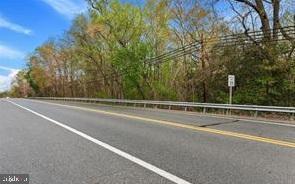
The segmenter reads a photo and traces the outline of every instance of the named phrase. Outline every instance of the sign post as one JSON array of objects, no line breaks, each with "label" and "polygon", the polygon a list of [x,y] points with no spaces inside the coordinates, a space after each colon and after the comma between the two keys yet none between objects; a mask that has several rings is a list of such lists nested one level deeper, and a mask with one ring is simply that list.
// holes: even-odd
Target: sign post
[{"label": "sign post", "polygon": [[229,93],[229,104],[232,104],[232,92],[233,88],[235,85],[235,75],[228,75],[228,79]]}]

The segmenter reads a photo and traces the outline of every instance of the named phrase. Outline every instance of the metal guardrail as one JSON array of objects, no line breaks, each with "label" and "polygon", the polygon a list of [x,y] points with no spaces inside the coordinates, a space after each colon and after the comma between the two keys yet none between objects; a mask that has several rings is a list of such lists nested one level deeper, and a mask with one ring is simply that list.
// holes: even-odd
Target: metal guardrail
[{"label": "metal guardrail", "polygon": [[232,109],[233,110],[246,111],[250,111],[255,112],[254,115],[256,117],[258,116],[258,112],[283,113],[289,114],[291,120],[294,120],[295,111],[295,107],[290,107],[268,106],[248,105],[226,104],[204,103],[187,102],[167,101],[160,101],[138,100],[133,100],[113,99],[91,98],[71,98],[51,97],[33,97],[29,99],[33,99],[50,100],[75,101],[81,102],[98,103],[102,103],[125,104],[131,104],[135,105],[140,104],[144,106],[145,107],[148,105],[156,106],[163,105],[161,106],[166,106],[170,109],[173,107],[183,107],[186,111],[188,107],[195,108],[201,108],[203,109],[203,113],[207,113],[207,109],[219,109],[226,110],[227,114],[230,114]]}]

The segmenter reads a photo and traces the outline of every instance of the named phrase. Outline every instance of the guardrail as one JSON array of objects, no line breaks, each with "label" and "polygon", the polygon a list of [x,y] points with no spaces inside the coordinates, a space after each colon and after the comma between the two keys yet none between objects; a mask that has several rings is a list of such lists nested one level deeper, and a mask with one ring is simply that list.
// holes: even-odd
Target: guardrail
[{"label": "guardrail", "polygon": [[257,117],[259,112],[280,113],[290,114],[289,115],[291,120],[294,120],[295,111],[295,107],[291,107],[269,106],[248,105],[226,104],[204,103],[187,102],[167,101],[160,101],[138,100],[133,100],[113,99],[91,98],[72,98],[52,97],[31,97],[30,99],[50,100],[73,101],[80,102],[97,103],[101,103],[124,104],[132,104],[135,106],[139,104],[143,106],[143,107],[147,107],[147,105],[151,105],[155,107],[160,106],[166,106],[170,109],[173,107],[183,107],[186,112],[188,107],[189,108],[201,108],[203,109],[203,113],[206,113],[208,109],[219,109],[226,110],[226,114],[231,114],[232,109],[233,110],[244,111],[250,111],[254,112],[254,117]]}]

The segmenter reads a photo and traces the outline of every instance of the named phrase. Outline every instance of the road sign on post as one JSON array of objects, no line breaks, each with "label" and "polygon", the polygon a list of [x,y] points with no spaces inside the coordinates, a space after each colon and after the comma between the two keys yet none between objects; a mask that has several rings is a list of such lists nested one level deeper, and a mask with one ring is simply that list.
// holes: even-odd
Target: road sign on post
[{"label": "road sign on post", "polygon": [[230,87],[234,87],[235,85],[235,75],[228,75],[228,86]]},{"label": "road sign on post", "polygon": [[232,89],[235,85],[235,75],[228,75],[228,79],[229,93],[229,104],[232,104]]}]

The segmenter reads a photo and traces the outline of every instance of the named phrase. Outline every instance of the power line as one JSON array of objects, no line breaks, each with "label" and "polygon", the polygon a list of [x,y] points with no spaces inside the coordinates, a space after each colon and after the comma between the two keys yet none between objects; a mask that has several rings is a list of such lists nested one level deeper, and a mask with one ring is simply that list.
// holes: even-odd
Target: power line
[{"label": "power line", "polygon": [[[287,39],[283,36],[281,32],[278,32],[278,38],[276,39],[263,40],[264,36],[265,33],[270,33],[274,31],[276,29],[272,29],[265,32],[259,31],[255,31],[249,32],[247,34],[248,36],[245,35],[245,33],[241,33],[237,34],[227,35],[215,38],[212,39],[208,41],[203,42],[207,44],[210,43],[216,43],[218,47],[222,47],[234,45],[238,45],[253,44],[253,42],[262,43],[260,42],[268,43],[266,42],[286,41]],[[198,40],[182,47],[173,50],[155,57],[147,59],[145,60],[150,62],[153,64],[157,64],[157,61],[164,60],[169,60],[169,58],[174,59],[176,55],[178,58],[187,54],[191,54],[190,51],[197,51],[202,45],[202,41]],[[283,28],[284,32],[295,39],[295,26],[289,26]],[[179,53],[183,53],[184,54],[179,54]],[[279,29],[276,30],[279,31]]]},{"label": "power line", "polygon": [[[142,60],[146,63],[150,65],[158,65],[168,61],[188,55],[191,55],[192,53],[200,50],[203,44],[215,43],[216,48],[231,46],[240,46],[252,44],[256,43],[259,44],[264,43],[264,44],[273,42],[284,41],[289,41],[283,35],[280,29],[272,29],[264,32],[262,31],[255,31],[247,32],[247,36],[245,33],[226,35],[219,37],[214,38],[203,42],[204,41],[198,40],[196,41],[170,51],[155,57]],[[282,28],[285,33],[291,37],[295,39],[295,26],[288,26]],[[277,39],[264,39],[265,33],[273,33],[274,31],[278,31],[278,35]],[[112,79],[112,78],[125,75],[129,71],[122,71],[119,73],[112,73],[108,79]],[[102,80],[97,80],[100,81]]]}]

